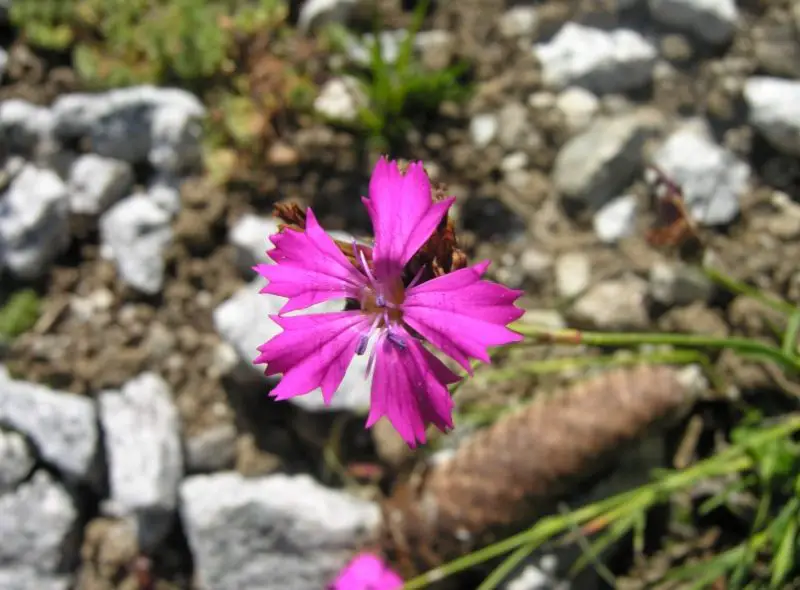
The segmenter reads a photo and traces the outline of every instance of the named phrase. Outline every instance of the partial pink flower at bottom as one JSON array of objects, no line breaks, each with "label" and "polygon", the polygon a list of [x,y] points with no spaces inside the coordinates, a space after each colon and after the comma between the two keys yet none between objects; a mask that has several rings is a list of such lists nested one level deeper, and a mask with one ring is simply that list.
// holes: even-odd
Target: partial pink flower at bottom
[{"label": "partial pink flower at bottom", "polygon": [[[270,317],[284,330],[258,348],[260,353],[253,363],[266,365],[266,376],[283,375],[270,395],[280,401],[321,389],[325,404],[329,404],[354,356],[368,354],[367,373],[372,375],[371,400],[367,428],[385,416],[411,448],[426,441],[425,427],[431,423],[443,432],[453,427],[453,402],[447,387],[460,379],[423,345],[425,341],[460,364],[471,375],[470,357],[489,363],[488,348],[520,341],[523,337],[505,327],[524,313],[513,304],[523,292],[481,279],[488,267],[488,261],[422,282],[420,272],[408,285],[403,282],[403,270],[411,258],[423,246],[445,216],[454,199],[433,202],[429,178],[421,163],[412,163],[403,174],[395,163],[382,158],[377,164],[370,180],[369,197],[362,199],[372,220],[375,237],[371,252],[353,244],[354,265],[319,225],[310,207],[307,211],[305,232],[287,228],[269,238],[276,247],[268,252],[274,263],[254,267],[269,282],[260,292],[288,298],[278,315]],[[289,316],[283,314],[341,297],[358,303],[358,310]]]},{"label": "partial pink flower at bottom", "polygon": [[396,573],[377,556],[367,553],[363,553],[357,556],[342,569],[333,583],[329,586],[327,590],[395,590],[403,586],[403,579]]}]

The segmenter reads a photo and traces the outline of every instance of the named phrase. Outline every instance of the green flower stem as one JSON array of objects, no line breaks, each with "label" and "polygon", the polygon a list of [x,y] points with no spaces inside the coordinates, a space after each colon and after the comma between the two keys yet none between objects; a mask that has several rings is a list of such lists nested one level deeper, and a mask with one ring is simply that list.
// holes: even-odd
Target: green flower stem
[{"label": "green flower stem", "polygon": [[750,470],[755,462],[748,452],[750,448],[759,446],[788,436],[800,429],[800,415],[793,414],[778,424],[748,439],[746,444],[735,445],[716,455],[681,471],[670,472],[655,481],[640,487],[580,508],[567,515],[553,515],[541,519],[528,530],[461,557],[410,580],[403,586],[403,590],[416,590],[524,546],[531,551],[559,534],[587,523],[600,521],[607,526],[611,521],[609,517],[616,519],[633,511],[643,511],[675,493],[690,487],[703,478],[723,476]]},{"label": "green flower stem", "polygon": [[522,374],[545,374],[583,368],[624,366],[642,364],[686,364],[699,363],[705,365],[709,364],[707,357],[698,351],[690,350],[676,350],[664,352],[635,354],[627,356],[609,355],[589,357],[571,357],[534,361],[502,368],[486,370],[481,373],[481,377],[491,383],[506,380]]},{"label": "green flower stem", "polygon": [[741,354],[774,362],[784,369],[800,370],[800,360],[785,354],[782,350],[759,341],[745,338],[722,338],[702,335],[673,333],[605,333],[581,331],[572,329],[554,330],[519,323],[511,325],[515,331],[531,339],[533,343],[582,344],[604,347],[652,345],[667,345],[686,348],[703,349],[731,349]]},{"label": "green flower stem", "polygon": [[745,296],[755,300],[772,309],[787,316],[797,312],[797,307],[789,303],[782,299],[764,294],[761,290],[736,280],[710,267],[704,267],[703,271],[711,281],[726,289],[732,293]]}]

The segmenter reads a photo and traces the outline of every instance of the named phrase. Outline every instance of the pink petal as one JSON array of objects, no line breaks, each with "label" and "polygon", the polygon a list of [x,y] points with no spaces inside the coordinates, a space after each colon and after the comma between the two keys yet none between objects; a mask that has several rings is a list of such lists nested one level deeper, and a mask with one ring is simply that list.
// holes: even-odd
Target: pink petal
[{"label": "pink petal", "polygon": [[364,553],[357,556],[343,568],[331,586],[329,590],[395,590],[401,588],[403,584],[402,578],[385,564],[381,559],[374,555],[368,553]]},{"label": "pink petal", "polygon": [[471,374],[469,356],[489,363],[488,347],[504,345],[522,340],[522,336],[504,327],[509,323],[519,318],[524,312],[512,304],[523,292],[480,279],[490,262],[482,263],[441,276],[407,290],[403,308],[404,322],[436,347],[456,361]]},{"label": "pink petal", "polygon": [[384,337],[377,344],[375,367],[372,385],[370,409],[366,425],[370,427],[384,415],[411,448],[426,441],[425,430],[427,424],[432,423],[443,432],[453,427],[452,415],[453,401],[446,386],[460,379],[448,369],[416,340],[407,333],[401,333],[406,345],[405,349],[400,348]]},{"label": "pink petal", "polygon": [[371,176],[368,199],[362,199],[372,219],[375,238],[373,257],[378,278],[398,275],[407,262],[426,242],[440,222],[455,199],[451,198],[433,204],[430,182],[421,162],[410,163],[405,174],[401,174],[396,162],[380,157]]},{"label": "pink petal", "polygon": [[286,229],[269,237],[275,248],[267,252],[275,264],[260,264],[253,269],[270,282],[260,292],[289,298],[279,313],[303,309],[315,304],[339,298],[358,298],[362,287],[366,282],[366,277],[358,271],[336,245],[332,239],[319,225],[310,207],[307,211],[306,228],[304,232]]},{"label": "pink petal", "polygon": [[345,373],[355,353],[360,335],[369,329],[370,320],[359,311],[341,312],[292,316],[270,316],[284,331],[257,348],[261,354],[254,360],[254,364],[268,364],[264,373],[268,376],[284,373],[279,383],[270,393],[270,397],[282,400],[308,393],[320,386],[326,404],[330,403],[332,396],[343,380]]}]

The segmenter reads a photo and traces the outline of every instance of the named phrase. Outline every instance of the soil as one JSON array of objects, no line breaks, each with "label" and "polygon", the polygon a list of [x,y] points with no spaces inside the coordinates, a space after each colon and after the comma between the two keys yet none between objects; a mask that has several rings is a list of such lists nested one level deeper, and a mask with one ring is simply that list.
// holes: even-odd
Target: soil
[{"label": "soil", "polygon": [[[211,311],[251,278],[236,271],[232,248],[225,242],[228,229],[245,213],[269,214],[273,204],[286,199],[313,206],[324,227],[366,234],[369,224],[358,202],[376,154],[351,132],[322,125],[307,117],[287,114],[259,153],[247,154],[247,165],[228,186],[218,188],[199,174],[182,188],[182,210],[175,222],[176,241],[169,252],[167,279],[161,296],[144,298],[118,285],[113,265],[101,258],[96,231],[77,230],[72,247],[39,285],[45,306],[35,329],[15,340],[2,359],[12,374],[86,396],[119,386],[143,370],[154,370],[172,386],[187,437],[232,424],[240,434],[236,467],[247,474],[270,472],[282,465],[319,471],[325,466],[320,457],[332,419],[309,417],[283,404],[272,404],[259,383],[250,388],[227,381],[220,366],[220,339],[213,327]],[[521,192],[505,184],[500,173],[501,150],[474,148],[468,130],[471,115],[519,101],[542,89],[538,68],[528,49],[501,37],[494,23],[507,4],[500,0],[466,0],[440,3],[428,17],[424,28],[446,28],[456,33],[456,57],[472,62],[475,96],[467,105],[445,104],[430,128],[414,130],[395,157],[425,160],[435,180],[447,183],[460,211],[460,239],[472,257],[491,257],[494,277],[526,288],[525,305],[534,310],[560,307],[551,275],[535,280],[520,274],[517,257],[531,247],[547,255],[578,251],[590,256],[593,280],[616,278],[631,270],[643,274],[657,261],[675,259],[676,253],[652,248],[642,236],[656,214],[647,206],[638,220],[642,232],[615,246],[602,245],[586,222],[574,220],[558,206],[549,173],[557,153],[570,132],[549,109],[531,110],[542,143],[530,154],[533,168],[529,189]],[[703,236],[722,267],[735,277],[800,304],[800,279],[795,262],[800,258],[800,232],[771,200],[775,188],[799,198],[800,163],[780,155],[754,137],[742,117],[741,100],[721,72],[723,64],[737,64],[739,78],[761,70],[748,33],[759,23],[776,20],[788,6],[784,1],[742,3],[746,24],[729,47],[715,51],[698,47],[675,33],[671,37],[679,76],[667,82],[658,82],[635,99],[672,115],[707,115],[722,141],[753,164],[755,189],[744,199],[740,217],[725,230],[704,230]],[[48,105],[58,95],[82,88],[66,56],[40,53],[17,38],[12,47],[7,75],[0,87],[0,100],[14,97]],[[720,332],[770,338],[769,324],[757,320],[764,310],[743,309],[729,298],[719,298],[708,305],[695,304],[676,313],[652,312],[652,329]],[[542,0],[541,4],[544,36],[569,19],[605,23],[638,18],[637,13],[618,15],[598,1]],[[463,402],[494,407],[527,397],[539,385],[550,385],[561,378],[516,379],[495,387],[477,378],[462,389]],[[380,428],[374,445],[351,418],[346,429],[350,456],[372,457],[391,471],[408,460],[392,433]],[[83,575],[108,581],[86,583],[85,588],[134,588],[119,573],[121,566],[88,567],[98,555],[91,545],[114,528],[105,520],[87,528]],[[781,388],[771,373],[723,354],[717,361],[723,375],[746,393]],[[318,71],[321,79],[330,74],[327,57],[317,49],[305,58],[317,61],[289,65]],[[575,352],[546,347],[523,352],[534,359]],[[410,18],[397,1],[391,4],[391,23],[402,24]],[[648,186],[637,180],[632,191],[648,204]],[[130,564],[137,552],[123,547],[121,555],[108,558]],[[270,436],[261,418],[269,413]],[[664,554],[658,554],[654,567],[664,563]],[[246,412],[259,405],[255,419]],[[686,60],[686,47],[696,55]]]}]

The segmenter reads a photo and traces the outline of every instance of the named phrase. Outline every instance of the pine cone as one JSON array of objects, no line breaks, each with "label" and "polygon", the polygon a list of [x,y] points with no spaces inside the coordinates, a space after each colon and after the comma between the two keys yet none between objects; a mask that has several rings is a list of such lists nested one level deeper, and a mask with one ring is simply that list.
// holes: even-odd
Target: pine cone
[{"label": "pine cone", "polygon": [[466,442],[450,459],[431,467],[420,483],[401,485],[384,504],[384,550],[405,576],[414,575],[527,527],[536,519],[552,511],[559,498],[611,466],[624,449],[660,424],[674,419],[688,409],[692,397],[679,379],[676,369],[660,366],[642,366],[634,369],[614,370],[532,403],[524,409],[504,417]]}]

